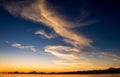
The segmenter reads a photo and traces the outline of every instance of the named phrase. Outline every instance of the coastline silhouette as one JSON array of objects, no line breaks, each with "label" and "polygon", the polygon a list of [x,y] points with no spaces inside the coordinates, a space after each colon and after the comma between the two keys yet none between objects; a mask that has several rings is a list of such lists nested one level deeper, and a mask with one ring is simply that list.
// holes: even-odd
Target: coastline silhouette
[{"label": "coastline silhouette", "polygon": [[[107,68],[109,69],[101,70],[95,70],[83,71],[79,71],[65,72],[56,72],[58,73],[54,72],[50,72],[48,73],[42,72],[38,72],[34,71],[28,72],[17,72],[19,71],[11,72],[6,73],[9,74],[120,74],[120,68]],[[6,72],[2,72],[0,73],[4,73]]]}]

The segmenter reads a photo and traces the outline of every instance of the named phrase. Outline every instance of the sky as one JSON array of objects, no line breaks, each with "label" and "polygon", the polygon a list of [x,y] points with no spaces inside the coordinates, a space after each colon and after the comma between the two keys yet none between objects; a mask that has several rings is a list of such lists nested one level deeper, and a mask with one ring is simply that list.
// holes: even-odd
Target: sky
[{"label": "sky", "polygon": [[116,0],[104,1],[106,0],[49,0],[0,0],[0,69],[1,67],[0,72],[7,72],[20,71],[27,72],[31,71],[46,72],[56,72],[77,71],[88,70],[103,69],[107,69],[111,67],[118,68],[120,68],[120,35],[119,37],[120,31],[120,24],[119,20],[120,16],[120,6],[118,1]]}]

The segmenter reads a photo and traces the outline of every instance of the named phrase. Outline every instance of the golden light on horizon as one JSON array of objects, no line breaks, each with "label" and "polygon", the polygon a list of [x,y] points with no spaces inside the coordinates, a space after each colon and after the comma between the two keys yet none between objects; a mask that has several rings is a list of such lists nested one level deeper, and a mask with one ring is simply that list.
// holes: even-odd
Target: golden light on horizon
[{"label": "golden light on horizon", "polygon": [[[79,70],[75,70],[77,69],[73,67],[35,67],[37,68],[31,67],[22,67],[8,66],[9,67],[5,66],[0,66],[1,70],[0,68],[0,72],[16,72],[14,71],[23,72],[30,72],[34,71],[39,72],[43,72],[47,73],[52,72],[63,72],[76,71],[81,71],[94,70],[102,70],[110,68],[111,66],[105,66],[96,68],[92,68],[86,67],[87,68],[83,67],[80,67]],[[113,66],[115,68],[119,68],[119,65],[115,65],[117,66]],[[78,66],[77,65],[77,67],[78,67]]]}]

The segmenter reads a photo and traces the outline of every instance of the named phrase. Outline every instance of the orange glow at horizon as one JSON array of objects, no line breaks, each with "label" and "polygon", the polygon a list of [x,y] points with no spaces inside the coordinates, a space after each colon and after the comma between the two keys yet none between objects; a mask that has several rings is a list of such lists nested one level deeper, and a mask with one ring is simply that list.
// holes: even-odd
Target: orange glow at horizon
[{"label": "orange glow at horizon", "polygon": [[[44,68],[46,67],[41,68],[43,67],[39,68],[41,67],[35,68],[21,67],[13,67],[15,66],[11,67],[0,66],[1,70],[0,68],[0,72],[16,72],[14,71],[23,72],[30,72],[34,71],[39,72],[46,72],[44,73],[53,72],[65,72],[74,71],[78,71],[91,70],[98,70],[107,69],[111,67],[112,66],[105,66],[98,69],[99,68],[87,69],[89,68],[84,69],[84,68],[80,70],[79,70],[75,68],[65,68],[61,67],[55,68],[57,67],[52,67],[46,68],[48,67]],[[114,66],[114,68],[120,68],[120,66]]]}]

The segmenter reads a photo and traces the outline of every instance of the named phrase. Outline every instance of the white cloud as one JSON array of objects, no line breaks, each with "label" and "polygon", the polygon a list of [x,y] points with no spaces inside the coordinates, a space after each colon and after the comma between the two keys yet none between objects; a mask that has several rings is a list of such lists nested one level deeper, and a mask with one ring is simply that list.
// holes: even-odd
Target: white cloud
[{"label": "white cloud", "polygon": [[[23,5],[25,4],[21,2],[23,1],[19,2],[21,1],[15,2],[13,2],[9,4],[6,4],[5,6],[8,10],[11,13],[15,15],[20,15],[24,18],[35,21],[36,22],[42,23],[51,28],[60,36],[63,37],[63,40],[68,43],[74,45],[72,46],[81,47],[86,47],[86,46],[90,47],[91,45],[92,40],[91,40],[80,34],[75,33],[77,32],[72,31],[72,28],[76,27],[76,25],[73,25],[77,23],[71,22],[66,20],[65,17],[57,13],[54,9],[50,8],[50,6],[48,2],[45,2],[48,0],[34,0],[36,1],[28,5]],[[39,33],[41,34],[48,38],[52,38],[51,37],[42,32],[43,33]],[[82,24],[81,26],[83,26]]]},{"label": "white cloud", "polygon": [[37,50],[34,46],[25,46],[21,44],[17,43],[13,43],[12,46],[13,47],[14,47],[22,49],[28,49],[34,52],[38,51]]},{"label": "white cloud", "polygon": [[46,38],[51,39],[51,38],[55,38],[57,36],[54,34],[48,34],[44,32],[46,31],[42,30],[39,30],[34,33],[37,34],[41,35]]},{"label": "white cloud", "polygon": [[47,21],[44,22],[43,20],[43,24],[44,23],[48,26],[52,28],[53,28],[54,31],[59,35],[63,37],[64,37],[64,39],[68,40],[67,43],[69,43],[75,46],[81,46],[79,47],[86,46],[91,46],[91,44],[89,43],[93,42],[91,40],[87,38],[82,35],[79,35],[71,30],[70,27],[73,26],[72,27],[76,25],[73,25],[75,23],[72,23],[64,19],[64,17],[61,17],[61,15],[55,12],[54,11],[53,9],[49,8],[49,5],[48,7],[49,4],[46,4],[46,0],[41,0],[41,2],[40,0],[38,4],[40,4],[35,6],[38,7],[40,11],[41,16]]},{"label": "white cloud", "polygon": [[[45,52],[48,52],[57,57],[61,59],[77,59],[78,57],[73,53],[75,52],[79,52],[79,50],[75,48],[64,46],[49,46],[45,47]],[[67,52],[68,52],[68,53],[67,54]]]},{"label": "white cloud", "polygon": [[81,52],[80,49],[75,48],[75,47],[61,46],[49,46],[45,47],[45,52],[46,52],[50,53],[58,58],[59,59],[52,61],[56,64],[70,67],[78,68],[82,68],[82,69],[86,68],[90,69],[91,68],[95,68],[96,66],[90,61],[88,60],[90,59],[87,59],[85,54],[83,53],[85,52]]}]

